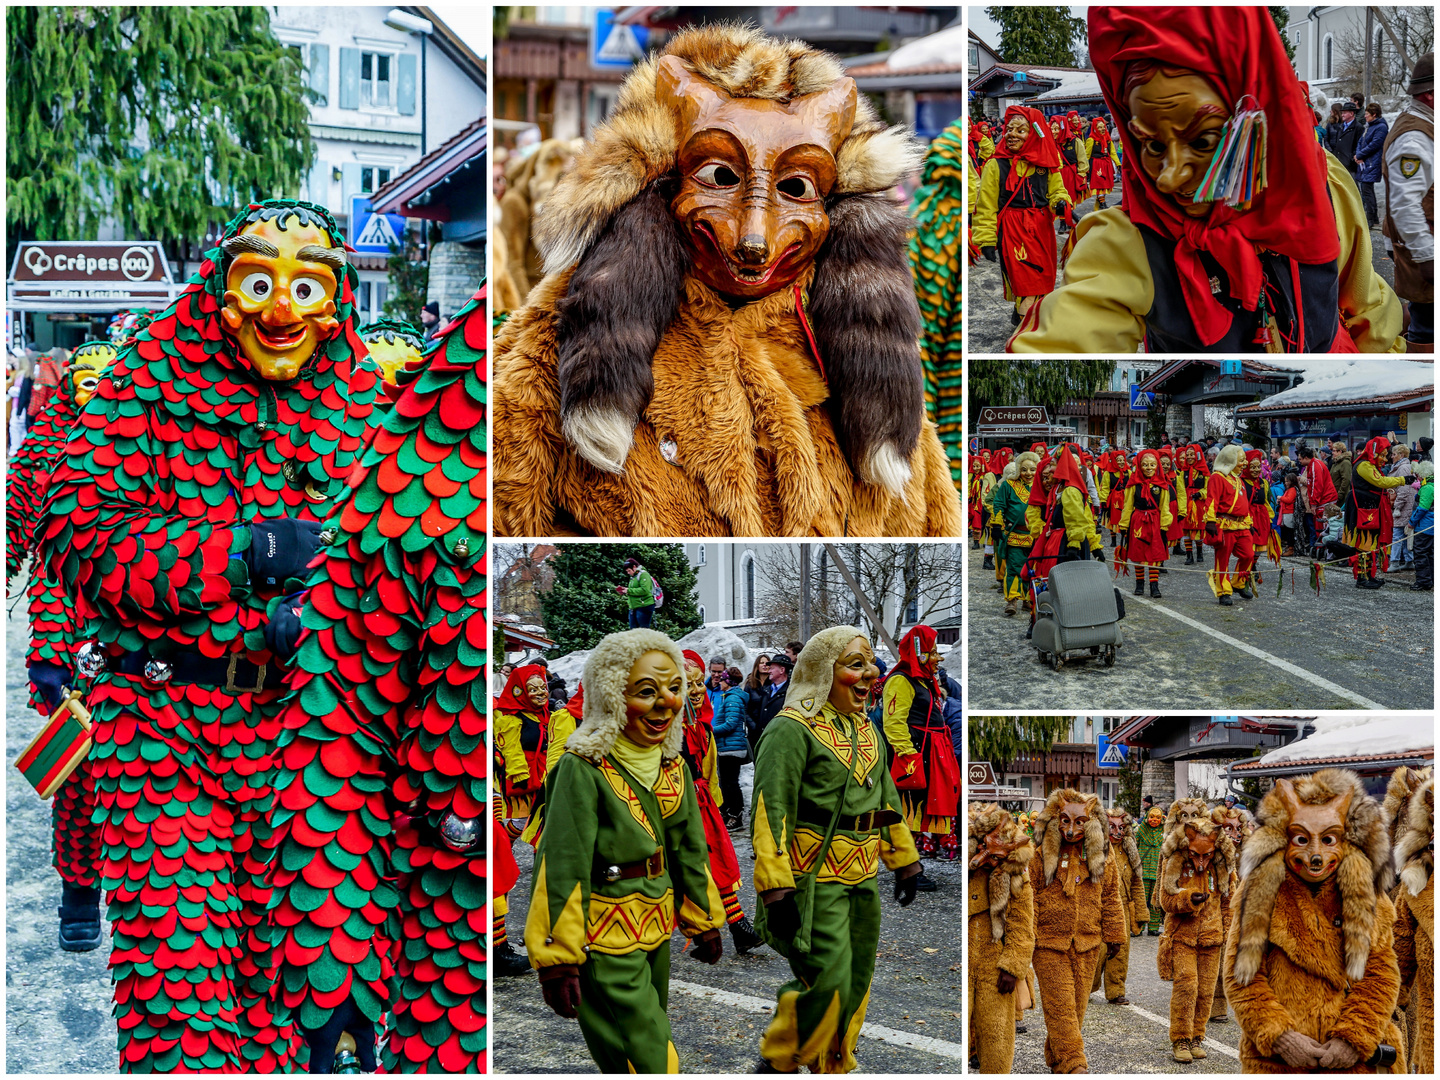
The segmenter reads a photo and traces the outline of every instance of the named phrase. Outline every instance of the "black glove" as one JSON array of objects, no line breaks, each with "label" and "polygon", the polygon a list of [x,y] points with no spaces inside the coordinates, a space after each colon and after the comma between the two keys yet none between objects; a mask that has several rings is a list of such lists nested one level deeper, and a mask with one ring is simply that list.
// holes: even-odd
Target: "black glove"
[{"label": "black glove", "polygon": [[1121,947],[1121,943],[1109,943],[1106,947],[1107,950],[1106,955],[1107,960],[1112,959],[1119,953]]},{"label": "black glove", "polygon": [[307,578],[307,566],[320,546],[320,536],[323,526],[318,522],[281,517],[250,523],[251,544],[244,554],[251,582],[263,586],[282,586],[288,578]]},{"label": "black glove", "polygon": [[1102,563],[1106,562],[1105,554],[1103,549],[1094,549],[1094,557]]},{"label": "black glove", "polygon": [[312,1074],[320,1073],[327,1074],[333,1071],[336,1046],[342,1033],[350,1032],[356,1044],[359,1063],[365,1072],[376,1072],[376,1036],[375,1023],[361,1013],[352,996],[335,1009],[324,1026],[317,1029],[302,1027],[303,1039],[310,1049],[308,1071]]},{"label": "black glove", "polygon": [[575,1019],[578,1015],[578,1009],[581,999],[581,992],[577,965],[556,965],[537,969],[543,998],[556,1014],[564,1018]]},{"label": "black glove", "polygon": [[696,937],[693,942],[691,952],[693,959],[706,964],[715,965],[723,956],[723,945],[719,929],[712,929]]},{"label": "black glove", "polygon": [[772,935],[780,940],[792,941],[800,929],[801,919],[794,893],[790,892],[766,906],[768,927]]},{"label": "black glove", "polygon": [[920,872],[902,878],[897,872],[895,876],[894,891],[894,898],[903,907],[908,907],[916,898]]},{"label": "black glove", "polygon": [[981,249],[983,257],[987,260],[993,263],[998,262],[997,251],[994,246],[986,246]]},{"label": "black glove", "polygon": [[73,686],[75,681],[70,671],[64,666],[48,661],[37,661],[28,665],[28,677],[40,696],[52,710],[58,707],[63,698],[64,687]]},{"label": "black glove", "polygon": [[301,629],[300,611],[307,593],[303,590],[282,598],[274,613],[268,620],[263,628],[264,639],[268,648],[280,659],[287,660],[294,656]]}]

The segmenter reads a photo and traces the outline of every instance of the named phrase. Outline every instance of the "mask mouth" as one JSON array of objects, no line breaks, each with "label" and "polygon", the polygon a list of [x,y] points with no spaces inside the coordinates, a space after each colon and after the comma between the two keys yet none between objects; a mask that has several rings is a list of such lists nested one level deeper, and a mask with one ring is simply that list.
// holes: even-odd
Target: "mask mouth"
[{"label": "mask mouth", "polygon": [[265,347],[278,351],[293,349],[302,343],[306,335],[307,327],[303,322],[293,324],[288,328],[272,330],[261,320],[256,320],[254,326],[256,337]]},{"label": "mask mouth", "polygon": [[673,720],[673,714],[660,717],[646,716],[639,717],[637,722],[643,731],[657,741],[665,736]]},{"label": "mask mouth", "polygon": [[792,243],[779,256],[763,267],[747,267],[736,263],[723,249],[711,226],[703,221],[697,224],[697,232],[703,235],[721,258],[730,277],[738,283],[752,288],[767,285],[780,268],[801,247],[798,242]]}]

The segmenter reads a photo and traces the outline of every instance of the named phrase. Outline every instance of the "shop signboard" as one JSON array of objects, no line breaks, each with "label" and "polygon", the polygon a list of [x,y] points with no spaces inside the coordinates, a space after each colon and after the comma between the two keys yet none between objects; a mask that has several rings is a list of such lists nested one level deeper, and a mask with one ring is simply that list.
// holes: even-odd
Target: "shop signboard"
[{"label": "shop signboard", "polygon": [[49,312],[112,310],[125,307],[160,307],[168,304],[178,290],[160,242],[152,240],[135,241],[23,241],[19,244],[7,283],[7,309]]}]

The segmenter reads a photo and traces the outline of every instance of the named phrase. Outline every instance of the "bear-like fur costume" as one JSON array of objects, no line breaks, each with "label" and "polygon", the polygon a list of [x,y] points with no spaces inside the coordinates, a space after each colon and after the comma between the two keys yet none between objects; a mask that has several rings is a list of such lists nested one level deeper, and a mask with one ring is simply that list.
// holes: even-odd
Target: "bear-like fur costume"
[{"label": "bear-like fur costume", "polygon": [[[1016,990],[1002,995],[996,986],[999,972],[1007,972],[1023,983],[1028,976],[1034,947],[1034,895],[1026,870],[1036,851],[1028,838],[999,867],[969,871],[970,895],[968,911],[969,963],[967,970],[967,1000],[971,1053],[979,1058],[980,1073],[1008,1073],[1012,1071],[1016,1022],[1019,1016]],[[999,828],[1001,841],[1012,842],[1024,835],[1008,813],[997,805],[977,802],[969,804],[969,854],[973,858],[986,836]]]}]

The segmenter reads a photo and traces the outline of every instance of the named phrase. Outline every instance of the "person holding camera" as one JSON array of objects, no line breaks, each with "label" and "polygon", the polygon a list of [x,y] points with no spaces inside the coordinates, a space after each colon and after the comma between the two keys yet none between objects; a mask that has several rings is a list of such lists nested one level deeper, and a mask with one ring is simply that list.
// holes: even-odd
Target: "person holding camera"
[{"label": "person holding camera", "polygon": [[624,597],[628,608],[628,625],[630,629],[650,628],[657,605],[653,579],[649,572],[632,556],[624,561],[624,572],[630,580],[628,585],[615,585],[615,592]]}]

